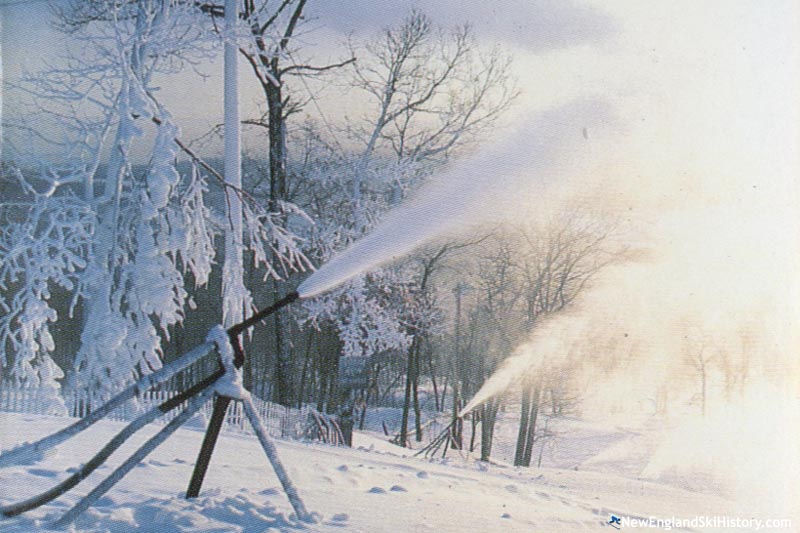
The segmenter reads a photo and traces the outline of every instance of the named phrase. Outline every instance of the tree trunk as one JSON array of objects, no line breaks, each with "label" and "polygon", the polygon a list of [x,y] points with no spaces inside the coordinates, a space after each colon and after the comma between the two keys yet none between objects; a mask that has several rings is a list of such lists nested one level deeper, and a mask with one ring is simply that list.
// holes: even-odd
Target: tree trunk
[{"label": "tree trunk", "polygon": [[[280,82],[279,73],[275,67],[272,74],[278,84],[269,83],[264,86],[268,109],[269,165],[270,175],[270,211],[281,212],[281,203],[287,200],[285,117],[283,107],[282,87]],[[293,369],[291,353],[291,343],[289,337],[291,330],[286,311],[280,310],[273,314],[275,349],[275,364],[273,376],[274,386],[274,394],[273,401],[282,405],[290,406],[293,398]],[[273,284],[273,296],[274,302],[283,297],[287,287],[286,283],[276,280]],[[273,264],[279,264],[278,252],[273,252]]]},{"label": "tree trunk", "polygon": [[[543,443],[540,447],[539,456],[538,454],[537,468],[540,468],[542,463],[544,447]],[[548,432],[547,429],[548,420],[545,420],[545,424],[543,429],[545,435],[546,437]]]},{"label": "tree trunk", "polygon": [[278,211],[280,202],[285,200],[287,195],[285,163],[286,165],[285,134],[285,117],[283,111],[282,91],[280,87],[270,83],[265,87],[268,109],[269,162],[270,174],[270,210]]},{"label": "tree trunk", "polygon": [[414,352],[414,373],[412,385],[413,405],[415,417],[415,424],[416,442],[422,442],[423,436],[422,432],[421,413],[418,390],[419,386],[420,370],[420,357],[421,359],[420,348],[421,342],[417,342]]},{"label": "tree trunk", "polygon": [[463,447],[463,420],[458,417],[460,406],[459,384],[454,380],[452,387],[453,392],[452,395],[453,400],[452,413],[451,444],[451,448],[461,450]]},{"label": "tree trunk", "polygon": [[438,410],[441,412],[444,412],[446,405],[446,398],[448,387],[448,376],[445,376],[442,388],[441,397],[441,402]]},{"label": "tree trunk", "polygon": [[523,461],[525,449],[525,444],[527,437],[529,425],[531,391],[528,383],[524,383],[522,391],[520,405],[521,413],[515,452],[514,466],[523,466]]},{"label": "tree trunk", "polygon": [[536,425],[538,416],[541,391],[541,386],[537,384],[534,388],[531,398],[530,417],[529,419],[528,432],[526,437],[525,448],[522,466],[529,467],[531,462],[533,447],[535,440]]},{"label": "tree trunk", "polygon": [[437,384],[431,349],[428,347],[428,363],[432,384],[434,395],[435,405],[435,409],[438,413],[441,410],[440,405],[440,397]]},{"label": "tree trunk", "polygon": [[416,336],[412,342],[407,354],[406,380],[400,431],[400,445],[405,447],[408,441],[408,421],[411,402],[414,367],[414,355],[416,342]]},{"label": "tree trunk", "polygon": [[489,461],[493,442],[493,434],[498,408],[498,404],[496,400],[490,400],[482,406],[481,425],[481,461]]},{"label": "tree trunk", "polygon": [[517,466],[530,466],[535,435],[542,385],[541,380],[537,380],[535,384],[528,382],[524,383],[522,392],[521,403],[521,415],[516,447],[514,465]]},{"label": "tree trunk", "polygon": [[332,358],[331,363],[331,375],[328,381],[328,399],[326,409],[326,414],[334,414],[338,410],[340,403],[340,398],[337,392],[339,388],[338,386],[339,376],[338,360],[339,360],[340,355],[338,352],[331,354]]},{"label": "tree trunk", "polygon": [[306,347],[304,359],[297,397],[297,407],[302,409],[304,399],[306,383],[308,376],[308,372],[311,365],[311,349],[314,338],[314,331],[313,327],[306,338]]},{"label": "tree trunk", "polygon": [[[273,314],[273,319],[275,355],[273,374],[274,387],[273,392],[273,401],[282,405],[289,406],[293,403],[294,393],[293,388],[293,372],[294,368],[289,334],[292,326],[288,323],[287,315],[282,309]],[[279,281],[274,281],[273,290],[273,300],[276,301],[284,296],[284,288],[286,284]]]},{"label": "tree trunk", "polygon": [[461,285],[457,285],[455,292],[456,302],[455,341],[455,355],[452,365],[453,380],[452,387],[452,414],[451,445],[453,449],[462,449],[463,420],[459,419],[460,401],[460,380],[463,375],[461,361],[461,335],[460,330],[461,308],[461,301],[463,290]]},{"label": "tree trunk", "polygon": [[478,411],[472,411],[471,415],[471,427],[470,444],[469,449],[470,453],[474,452],[476,436],[477,434],[477,427],[479,420]]},{"label": "tree trunk", "polygon": [[368,389],[365,396],[363,404],[361,410],[359,422],[359,430],[364,430],[365,424],[366,414],[368,406],[370,399],[371,391]]},{"label": "tree trunk", "polygon": [[354,424],[354,406],[352,389],[348,387],[339,386],[340,396],[339,400],[340,406],[338,417],[339,424],[345,444],[349,447],[352,447],[352,440]]},{"label": "tree trunk", "polygon": [[324,408],[324,404],[325,392],[327,386],[325,374],[324,373],[319,376],[319,386],[317,394],[317,399],[316,408],[318,412],[323,412]]}]

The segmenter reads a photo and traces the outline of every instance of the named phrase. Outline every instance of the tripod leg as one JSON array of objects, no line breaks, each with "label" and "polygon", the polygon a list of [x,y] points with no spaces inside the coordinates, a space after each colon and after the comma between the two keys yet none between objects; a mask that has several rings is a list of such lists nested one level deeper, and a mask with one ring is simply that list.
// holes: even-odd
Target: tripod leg
[{"label": "tripod leg", "polygon": [[231,402],[230,398],[222,396],[217,396],[214,403],[213,413],[206,432],[193,472],[186,494],[186,498],[193,498],[198,496],[217,440],[223,423],[228,406]]},{"label": "tripod leg", "polygon": [[241,399],[246,414],[257,436],[259,441],[279,480],[299,520],[309,523],[314,523],[314,518],[307,510],[296,489],[289,477],[277,455],[276,449],[259,418],[252,400],[249,395]]},{"label": "tripod leg", "polygon": [[185,354],[178,359],[155,372],[144,377],[115,396],[91,413],[80,419],[69,426],[35,442],[17,447],[0,454],[0,467],[11,466],[23,461],[36,457],[43,452],[60,444],[86,429],[135,396],[139,393],[167,380],[174,375],[209,354],[213,346],[210,342],[206,342]]},{"label": "tripod leg", "polygon": [[147,456],[152,451],[174,433],[177,429],[191,418],[213,394],[212,389],[206,389],[191,399],[185,409],[156,434],[152,437],[87,495],[50,527],[54,529],[62,529],[73,522],[77,517],[119,481]]},{"label": "tripod leg", "polygon": [[106,444],[99,452],[88,461],[79,467],[76,472],[57,485],[39,495],[22,502],[0,507],[0,516],[11,517],[40,506],[62,495],[87,477],[100,466],[129,438],[144,426],[155,420],[160,416],[179,406],[185,401],[202,392],[214,383],[219,376],[219,372],[214,374],[178,395],[166,401],[132,421]]}]

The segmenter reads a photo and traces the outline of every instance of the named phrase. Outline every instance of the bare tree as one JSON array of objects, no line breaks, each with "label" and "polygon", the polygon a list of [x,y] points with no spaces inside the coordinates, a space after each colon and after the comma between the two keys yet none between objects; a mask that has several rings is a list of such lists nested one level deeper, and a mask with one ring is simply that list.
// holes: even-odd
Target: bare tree
[{"label": "bare tree", "polygon": [[379,37],[361,46],[351,43],[351,53],[355,57],[353,85],[367,94],[372,105],[361,121],[349,124],[349,131],[363,146],[353,177],[351,196],[355,211],[353,219],[356,233],[366,230],[369,216],[364,209],[367,170],[377,153],[383,158],[392,152],[397,161],[408,163],[442,160],[455,148],[475,139],[494,124],[497,118],[509,108],[517,93],[514,82],[510,75],[510,58],[497,50],[484,54],[479,51],[468,26],[461,26],[446,34],[435,27],[427,16],[418,11],[412,11],[398,26],[385,29]]},{"label": "bare tree", "polygon": [[[559,311],[571,304],[603,267],[618,259],[619,252],[612,249],[609,242],[614,225],[589,212],[568,212],[557,217],[543,228],[522,230],[522,236],[527,243],[526,254],[522,262],[526,321],[529,329],[533,329],[540,318]],[[523,383],[521,395],[521,413],[515,457],[515,465],[522,466],[530,465],[538,418],[544,390],[542,376],[537,376]]]},{"label": "bare tree", "polygon": [[[472,311],[483,342],[474,342],[472,348],[473,371],[469,378],[470,387],[469,394],[474,394],[480,387],[497,369],[504,358],[508,356],[524,335],[524,315],[521,307],[523,288],[519,260],[520,236],[506,232],[493,235],[477,254],[477,271],[474,284],[478,292],[476,309]],[[481,406],[479,413],[481,424],[481,459],[488,461],[491,454],[496,417],[500,404],[500,399],[492,399]]]},{"label": "bare tree", "polygon": [[700,408],[702,416],[705,416],[706,412],[711,377],[712,367],[717,361],[717,355],[710,337],[698,328],[692,328],[692,331],[686,333],[683,338],[683,344],[684,362],[692,372],[695,379],[699,381],[699,391],[696,396],[699,396]]},{"label": "bare tree", "polygon": [[365,118],[365,126],[357,128],[365,144],[362,158],[368,159],[379,146],[386,145],[401,159],[423,160],[446,154],[469,135],[473,137],[491,125],[500,114],[507,109],[517,94],[510,72],[510,59],[496,50],[488,54],[479,53],[469,26],[459,26],[446,35],[437,29],[426,15],[418,11],[413,11],[398,27],[385,29],[381,37],[361,47],[351,46],[353,55],[359,57],[355,67],[356,76],[355,85],[369,94],[377,105],[377,116]]},{"label": "bare tree", "polygon": [[438,307],[434,276],[452,254],[474,245],[476,242],[458,242],[452,241],[443,244],[430,253],[418,256],[415,261],[419,270],[413,281],[414,286],[404,320],[408,326],[412,340],[407,353],[406,379],[404,401],[398,442],[405,446],[408,440],[408,425],[409,415],[412,404],[415,416],[415,436],[417,443],[423,440],[419,392],[419,382],[421,377],[423,346],[435,332],[436,324],[441,322],[441,311]]}]

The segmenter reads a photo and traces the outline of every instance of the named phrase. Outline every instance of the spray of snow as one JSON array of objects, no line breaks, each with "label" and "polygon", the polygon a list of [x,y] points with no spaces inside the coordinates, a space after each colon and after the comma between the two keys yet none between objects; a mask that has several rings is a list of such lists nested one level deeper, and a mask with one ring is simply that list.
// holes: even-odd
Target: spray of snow
[{"label": "spray of snow", "polygon": [[683,417],[678,424],[666,431],[662,440],[642,473],[642,477],[680,485],[690,490],[709,489],[732,497],[748,509],[755,509],[770,516],[783,517],[788,513],[796,520],[800,518],[800,489],[796,477],[800,464],[796,446],[786,445],[795,441],[800,428],[799,399],[792,397],[792,391],[773,386],[757,386],[751,388],[746,395],[729,404],[717,404],[703,417],[698,414]]},{"label": "spray of snow", "polygon": [[[800,473],[796,443],[800,372],[796,356],[800,340],[798,287],[797,148],[798,106],[777,94],[789,86],[796,87],[770,52],[748,57],[749,68],[775,83],[750,85],[740,65],[721,65],[707,74],[690,100],[667,92],[676,79],[696,80],[697,70],[664,73],[664,90],[648,100],[621,102],[616,107],[626,128],[622,144],[610,153],[625,155],[607,166],[604,195],[593,200],[620,208],[624,224],[632,231],[631,246],[648,248],[634,260],[607,271],[573,308],[569,320],[538,323],[534,336],[521,346],[465,408],[465,413],[541,370],[545,358],[565,358],[569,349],[582,352],[579,364],[571,368],[583,398],[582,415],[596,422],[624,423],[631,428],[630,413],[637,404],[653,405],[647,415],[649,426],[635,427],[643,433],[673,425],[665,434],[643,475],[660,478],[675,477],[709,488],[708,483],[723,485],[749,510],[768,511],[774,516],[798,516],[797,478]],[[703,393],[699,371],[689,360],[701,345],[705,347],[707,392]],[[775,44],[771,35],[750,36],[754,48]],[[729,46],[730,25],[714,50]],[[759,95],[767,87],[785,87],[769,96]],[[738,91],[729,95],[718,88],[735,85]],[[617,414],[608,407],[621,406]]]},{"label": "spray of snow", "polygon": [[542,191],[545,186],[584,172],[581,165],[593,142],[588,134],[604,131],[612,120],[612,114],[607,103],[596,100],[579,100],[540,114],[485,151],[464,159],[434,179],[411,200],[392,212],[368,235],[355,243],[322,267],[298,287],[299,296],[308,297],[322,293],[365,271],[395,260],[435,237],[467,231],[477,223],[498,222],[516,214],[519,203]]},{"label": "spray of snow", "polygon": [[534,332],[527,341],[518,346],[510,356],[504,360],[499,369],[489,378],[461,411],[459,415],[462,418],[491,398],[500,395],[525,379],[543,371],[547,367],[555,366],[564,361],[571,353],[573,341],[581,335],[584,324],[579,316],[565,312],[543,319],[537,326]]}]

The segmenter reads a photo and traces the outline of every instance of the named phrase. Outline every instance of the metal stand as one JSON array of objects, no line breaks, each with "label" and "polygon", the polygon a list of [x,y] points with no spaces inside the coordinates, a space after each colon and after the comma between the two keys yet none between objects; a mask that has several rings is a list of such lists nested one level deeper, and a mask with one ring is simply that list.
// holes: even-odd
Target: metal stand
[{"label": "metal stand", "polygon": [[[186,498],[193,498],[198,496],[208,468],[220,431],[225,415],[231,399],[220,395],[215,401],[213,412],[195,466],[186,494]],[[258,312],[242,322],[231,327],[227,331],[229,341],[234,351],[234,365],[237,370],[243,366],[245,359],[240,337],[243,332],[280,309],[297,300],[300,295],[296,292],[292,292],[272,305]]]},{"label": "metal stand", "polygon": [[[215,384],[228,373],[237,374],[229,378],[237,378],[244,361],[244,354],[239,339],[241,333],[268,315],[299,298],[297,292],[291,294],[245,321],[230,328],[226,333],[234,354],[232,364],[223,360],[223,367],[173,398],[146,412],[131,422],[86,463],[80,466],[74,474],[50,489],[27,500],[0,507],[0,517],[12,517],[45,504],[69,491],[105,462],[127,439],[144,426],[185,403],[183,411],[137,450],[115,470],[50,527],[59,529],[67,527],[84,511],[109,490],[149,454],[195,414],[215,393]],[[40,458],[43,452],[56,446],[87,429],[93,424],[142,392],[164,382],[210,353],[215,345],[208,341],[156,372],[141,379],[79,421],[36,442],[24,445],[0,454],[0,467]],[[243,402],[245,413],[299,520],[310,523],[315,519],[306,509],[277,455],[276,450],[259,418],[248,392],[244,392],[241,397],[233,398],[217,393],[213,412],[186,495],[188,499],[198,495],[223,423],[228,406],[233,400]],[[226,347],[217,345],[217,349],[221,354]]]},{"label": "metal stand", "polygon": [[206,431],[200,451],[197,458],[186,494],[186,498],[194,498],[198,496],[207,471],[214,448],[223,424],[226,412],[232,398],[221,396],[217,396],[214,401],[213,412]]},{"label": "metal stand", "polygon": [[[123,443],[144,426],[183,404],[188,404],[181,413],[137,450],[119,467],[50,527],[60,529],[69,525],[87,508],[109,490],[181,425],[190,419],[214,393],[213,386],[224,373],[218,370],[188,389],[136,418],[111,439],[100,451],[65,480],[42,493],[27,500],[0,507],[0,517],[12,517],[45,504],[64,494],[83,480],[106,461]],[[167,380],[211,352],[213,345],[206,343],[155,373],[145,377],[110,400],[86,417],[66,428],[37,441],[11,450],[0,455],[0,466],[8,466],[27,460],[38,460],[44,451],[52,448],[82,432],[139,393]]]},{"label": "metal stand", "polygon": [[140,416],[131,422],[94,456],[69,477],[57,485],[41,494],[30,499],[0,508],[0,515],[12,517],[45,504],[63,494],[79,483],[105,462],[111,454],[119,448],[127,439],[144,426],[198,394],[202,393],[211,386],[222,373],[218,372],[199,383]]},{"label": "metal stand", "polygon": [[[276,474],[299,520],[310,523],[314,523],[314,518],[306,509],[296,489],[290,479],[278,457],[276,449],[259,418],[249,393],[244,393],[241,397],[235,398],[220,395],[216,398],[213,413],[203,441],[187,492],[185,497],[190,498],[198,496],[214,450],[227,409],[231,401],[242,401],[247,418]],[[244,355],[239,336],[242,330],[241,326],[235,326],[227,331],[228,336],[234,355],[232,372],[239,374],[244,362]],[[272,307],[273,311],[295,300],[286,298]],[[251,318],[251,324],[257,321]]]}]

